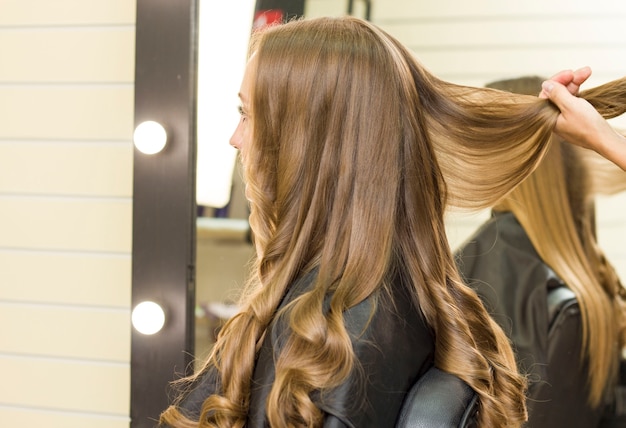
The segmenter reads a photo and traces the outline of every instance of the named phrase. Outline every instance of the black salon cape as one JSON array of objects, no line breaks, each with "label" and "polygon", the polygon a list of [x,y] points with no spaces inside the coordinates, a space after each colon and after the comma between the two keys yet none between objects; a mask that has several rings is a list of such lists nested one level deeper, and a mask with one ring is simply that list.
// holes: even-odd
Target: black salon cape
[{"label": "black salon cape", "polygon": [[[548,290],[565,285],[558,277],[540,258],[523,228],[511,212],[493,214],[454,255],[463,279],[478,292],[488,311],[512,341],[519,370],[529,377],[528,404],[529,420],[526,426],[532,428],[574,427],[587,428],[596,427],[601,413],[590,408],[586,402],[586,388],[587,370],[585,364],[580,364],[582,333],[579,329],[560,342],[568,344],[560,349],[549,348],[549,333]],[[556,362],[548,367],[549,353],[558,355]]]},{"label": "black salon cape", "polygon": [[[372,317],[373,299],[368,299],[345,312],[344,317],[356,357],[362,367],[362,371],[355,370],[343,384],[333,390],[312,394],[313,401],[324,413],[324,428],[355,427],[368,427],[377,428],[394,427],[405,396],[413,383],[433,365],[434,351],[434,338],[431,331],[412,302],[405,284],[398,278],[394,283],[390,295],[380,294]],[[288,325],[281,319],[275,319],[270,325],[256,361],[253,378],[247,428],[265,427],[269,426],[266,419],[265,402],[275,376],[273,360],[281,348]],[[209,370],[181,402],[180,407],[184,414],[197,420],[204,399],[220,388],[215,370]],[[294,283],[281,303],[281,308],[307,290],[311,285],[315,273],[310,273]]]}]

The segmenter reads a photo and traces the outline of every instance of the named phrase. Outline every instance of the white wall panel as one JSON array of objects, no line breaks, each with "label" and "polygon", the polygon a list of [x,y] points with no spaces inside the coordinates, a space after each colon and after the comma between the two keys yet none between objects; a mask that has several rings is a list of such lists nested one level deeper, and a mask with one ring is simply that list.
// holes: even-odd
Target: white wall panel
[{"label": "white wall panel", "polygon": [[97,307],[66,306],[17,303],[0,303],[0,325],[12,327],[0,329],[0,354],[33,355],[107,361],[125,363],[130,359],[130,328],[128,328],[130,317],[130,309],[116,309]]},{"label": "white wall panel", "polygon": [[79,25],[84,26],[110,24],[135,24],[136,1],[128,0],[56,0],[52,1],[46,0],[0,0],[0,26],[19,27],[46,26],[60,26]]},{"label": "white wall panel", "polygon": [[14,249],[0,249],[0,286],[0,301],[77,305],[129,308],[131,296],[131,259],[130,254],[92,253],[78,252],[40,251],[18,251]]},{"label": "white wall panel", "polygon": [[135,0],[0,0],[0,271],[0,426],[26,427],[99,428],[128,428],[130,399],[130,329],[132,190],[132,156]]},{"label": "white wall panel", "polygon": [[432,2],[428,0],[373,0],[373,21],[380,22],[391,20],[397,21],[401,20],[414,21],[421,19],[451,19],[468,20],[489,17],[496,19],[506,18],[512,16],[523,16],[534,18],[556,17],[565,20],[578,16],[603,16],[626,15],[626,3],[619,0],[598,0],[593,2],[586,0],[555,0],[551,1],[539,0],[528,0],[521,2],[494,0],[463,1],[459,0]]},{"label": "white wall panel", "polygon": [[0,141],[0,193],[23,194],[89,195],[100,196],[131,197],[132,193],[132,175],[121,171],[133,171],[133,147],[131,143],[114,143],[100,142],[94,143],[72,142],[58,142]]},{"label": "white wall panel", "polygon": [[598,234],[598,240],[601,247],[606,254],[608,259],[612,263],[621,279],[623,284],[626,284],[626,247],[624,243],[626,240],[626,191],[617,195],[609,197],[600,197],[596,199],[597,221],[599,225]]},{"label": "white wall panel", "polygon": [[0,210],[3,220],[0,224],[0,247],[20,249],[42,249],[99,252],[110,252],[127,253],[131,251],[132,204],[130,199],[42,198],[0,196]]},{"label": "white wall panel", "polygon": [[8,407],[0,406],[0,422],[6,426],[11,427],[36,427],[57,428],[128,428],[128,417],[118,416],[91,414],[78,412],[54,411],[28,408]]},{"label": "white wall panel", "polygon": [[0,421],[8,427],[36,427],[57,428],[128,428],[129,425],[127,417],[114,416],[114,415],[76,413],[61,411],[53,411],[29,408],[5,407],[0,405]]},{"label": "white wall panel", "polygon": [[6,57],[15,58],[11,61],[4,61],[0,71],[0,81],[13,82],[90,82],[132,82],[134,78],[134,25],[119,27],[100,27],[88,30],[81,28],[56,28],[30,29],[26,31],[22,28],[0,29],[0,51]]},{"label": "white wall panel", "polygon": [[621,48],[606,47],[596,48],[577,48],[573,47],[563,48],[556,51],[529,48],[509,49],[484,49],[480,50],[464,49],[442,51],[427,49],[421,50],[413,49],[421,63],[429,70],[438,77],[456,83],[480,86],[492,81],[524,75],[537,75],[549,77],[561,70],[568,69],[575,69],[589,65],[594,71],[592,76],[583,88],[596,86],[623,75],[620,56],[626,49],[626,44]]},{"label": "white wall panel", "polygon": [[0,354],[0,366],[2,370],[2,386],[0,390],[0,404],[7,407],[11,406],[61,410],[68,412],[83,412],[125,417],[129,414],[130,386],[130,369],[129,364],[90,362],[68,359],[36,358]]},{"label": "white wall panel", "polygon": [[0,139],[93,140],[130,140],[133,131],[134,87],[130,84],[98,85],[5,85],[0,82],[0,115],[2,122],[0,129]]},{"label": "white wall panel", "polygon": [[486,17],[463,20],[431,20],[427,19],[414,21],[399,20],[380,24],[382,28],[387,29],[397,38],[417,47],[423,46],[432,49],[441,49],[467,47],[477,50],[492,47],[538,46],[552,50],[562,46],[578,45],[582,47],[592,45],[608,46],[622,44],[626,41],[626,35],[621,26],[626,16],[611,16],[574,17],[566,20],[558,16],[529,17],[523,16],[514,16],[498,19]]}]

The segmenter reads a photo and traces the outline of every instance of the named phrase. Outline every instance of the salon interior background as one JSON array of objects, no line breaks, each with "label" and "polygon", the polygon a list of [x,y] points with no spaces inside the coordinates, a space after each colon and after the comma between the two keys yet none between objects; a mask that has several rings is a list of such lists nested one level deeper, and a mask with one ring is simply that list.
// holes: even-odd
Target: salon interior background
[{"label": "salon interior background", "polygon": [[[0,0],[0,259],[0,426],[128,428],[130,409],[130,318],[132,227],[133,121],[135,2],[130,0]],[[626,68],[626,3],[619,1],[551,1],[531,0],[512,4],[496,0],[441,2],[406,0],[373,0],[370,18],[406,43],[435,74],[450,81],[478,85],[500,78],[529,74],[549,75],[560,69],[591,65],[595,71],[589,86],[624,75]],[[622,277],[626,279],[626,250],[622,244],[626,233],[626,195],[600,199],[598,207],[599,240]],[[449,223],[451,244],[456,245],[485,217],[483,213],[471,216],[452,215]],[[305,14],[309,16],[344,14],[346,2],[335,0],[307,0]]]}]

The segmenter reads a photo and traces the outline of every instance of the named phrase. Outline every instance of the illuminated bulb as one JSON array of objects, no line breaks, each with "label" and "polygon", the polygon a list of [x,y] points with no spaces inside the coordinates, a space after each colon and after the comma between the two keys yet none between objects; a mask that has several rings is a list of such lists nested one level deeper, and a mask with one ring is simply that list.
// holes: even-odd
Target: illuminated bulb
[{"label": "illuminated bulb", "polygon": [[165,146],[167,139],[167,134],[162,125],[154,121],[145,121],[138,125],[135,129],[133,136],[134,143],[137,149],[143,153],[148,154],[154,154],[160,152]]},{"label": "illuminated bulb", "polygon": [[165,315],[161,306],[154,302],[150,301],[145,301],[140,303],[133,309],[131,317],[132,320],[132,324],[136,330],[143,334],[150,335],[156,333],[162,329],[165,321]]}]

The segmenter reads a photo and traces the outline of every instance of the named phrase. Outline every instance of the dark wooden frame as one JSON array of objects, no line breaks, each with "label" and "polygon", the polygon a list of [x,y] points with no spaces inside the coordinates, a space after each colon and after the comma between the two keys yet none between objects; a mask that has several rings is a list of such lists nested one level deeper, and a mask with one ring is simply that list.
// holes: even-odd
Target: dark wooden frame
[{"label": "dark wooden frame", "polygon": [[132,428],[154,427],[159,415],[168,405],[168,385],[173,379],[190,372],[194,349],[195,265],[196,217],[195,190],[196,130],[197,0],[137,0],[135,83],[135,126],[146,120],[153,120],[162,124],[167,131],[168,141],[164,151],[153,155],[145,155],[135,149],[134,159],[132,280],[132,307],[145,300],[155,301],[163,306],[167,319],[162,330],[154,335],[143,335],[132,328],[131,345],[131,394],[130,411]]}]

